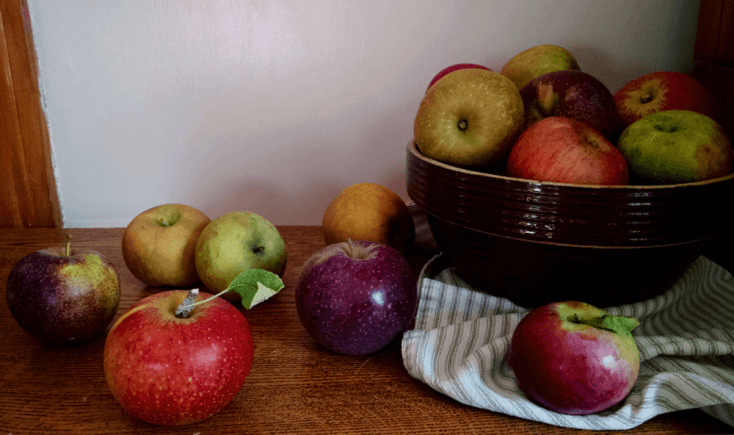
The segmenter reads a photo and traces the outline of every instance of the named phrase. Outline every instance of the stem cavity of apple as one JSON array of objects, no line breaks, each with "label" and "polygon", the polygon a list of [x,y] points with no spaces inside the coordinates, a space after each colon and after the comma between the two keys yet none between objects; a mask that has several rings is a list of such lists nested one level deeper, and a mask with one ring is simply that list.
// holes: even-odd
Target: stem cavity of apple
[{"label": "stem cavity of apple", "polygon": [[468,123],[466,120],[462,119],[461,119],[458,124],[459,131],[460,130],[465,132],[468,127]]}]

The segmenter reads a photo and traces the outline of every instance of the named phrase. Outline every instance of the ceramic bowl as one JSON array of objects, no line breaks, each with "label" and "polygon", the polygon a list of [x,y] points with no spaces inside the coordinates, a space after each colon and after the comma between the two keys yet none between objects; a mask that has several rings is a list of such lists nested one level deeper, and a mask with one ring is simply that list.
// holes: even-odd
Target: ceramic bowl
[{"label": "ceramic bowl", "polygon": [[668,289],[702,253],[707,241],[729,227],[728,206],[734,187],[734,174],[708,181],[673,185],[637,186],[597,186],[531,181],[456,167],[425,157],[412,141],[407,148],[407,194],[425,213],[438,247],[450,257],[458,273],[470,283],[494,295],[505,297],[522,306],[535,307],[557,300],[578,300],[604,307],[640,301],[657,295]]}]

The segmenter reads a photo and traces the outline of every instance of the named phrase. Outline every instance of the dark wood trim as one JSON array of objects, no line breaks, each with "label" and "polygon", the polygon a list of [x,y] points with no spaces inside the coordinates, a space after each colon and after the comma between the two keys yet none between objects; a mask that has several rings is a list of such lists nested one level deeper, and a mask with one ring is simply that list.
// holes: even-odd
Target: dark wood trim
[{"label": "dark wood trim", "polygon": [[37,58],[33,42],[26,0],[1,0],[0,5],[0,144],[2,148],[0,163],[0,228],[26,228],[30,227],[61,228],[63,223],[52,163],[50,141],[38,81]]}]

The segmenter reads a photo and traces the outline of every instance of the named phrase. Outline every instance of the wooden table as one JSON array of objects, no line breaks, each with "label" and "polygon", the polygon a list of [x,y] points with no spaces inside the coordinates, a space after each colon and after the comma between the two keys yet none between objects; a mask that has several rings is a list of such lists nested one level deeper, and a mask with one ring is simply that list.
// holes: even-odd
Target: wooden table
[{"label": "wooden table", "polygon": [[[155,427],[129,416],[115,401],[105,382],[102,365],[104,337],[74,346],[47,346],[23,331],[11,317],[5,297],[6,282],[11,269],[23,256],[42,248],[64,245],[67,233],[71,235],[74,246],[97,249],[115,264],[121,279],[122,295],[118,316],[136,301],[159,290],[147,287],[131,275],[124,263],[121,252],[122,229],[48,229],[0,230],[0,418],[0,435],[59,433],[104,434],[169,433],[181,434],[246,433],[388,433],[392,434],[409,433],[431,434],[446,433],[595,433],[560,428],[469,407],[448,398],[408,375],[402,363],[399,340],[374,355],[356,357],[337,354],[315,344],[299,323],[294,302],[294,290],[301,267],[307,258],[324,246],[320,227],[289,226],[279,228],[286,242],[289,258],[284,280],[286,287],[278,295],[248,311],[240,307],[250,324],[256,346],[253,368],[243,388],[224,410],[201,423],[180,427]],[[732,433],[734,429],[696,410],[658,416],[630,432],[677,434],[706,433]],[[419,269],[431,253],[413,253],[409,260]]]}]

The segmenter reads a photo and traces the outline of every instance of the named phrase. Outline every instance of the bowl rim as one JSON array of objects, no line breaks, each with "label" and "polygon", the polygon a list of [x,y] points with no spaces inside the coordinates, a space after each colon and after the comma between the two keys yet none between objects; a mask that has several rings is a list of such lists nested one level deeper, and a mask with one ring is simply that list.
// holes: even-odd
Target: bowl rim
[{"label": "bowl rim", "polygon": [[484,172],[474,170],[444,163],[424,155],[419,149],[415,140],[411,140],[408,144],[408,150],[418,158],[432,165],[438,166],[444,169],[463,173],[468,175],[503,180],[528,184],[536,188],[544,185],[551,186],[558,186],[568,188],[591,189],[618,190],[660,190],[672,188],[679,188],[692,187],[716,183],[734,178],[734,171],[729,174],[724,176],[701,181],[685,183],[654,185],[602,185],[580,184],[566,183],[547,181],[531,180]]}]

